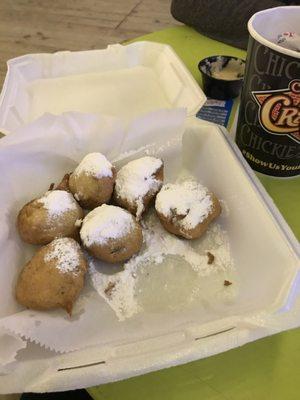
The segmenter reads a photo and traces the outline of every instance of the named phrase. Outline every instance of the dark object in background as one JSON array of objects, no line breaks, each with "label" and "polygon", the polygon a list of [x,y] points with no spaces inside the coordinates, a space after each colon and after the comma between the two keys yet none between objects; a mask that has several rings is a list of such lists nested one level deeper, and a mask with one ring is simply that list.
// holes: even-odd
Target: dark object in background
[{"label": "dark object in background", "polygon": [[[243,82],[244,70],[245,61],[235,57],[227,56],[211,56],[204,59],[199,62],[198,67],[202,75],[203,89],[206,95],[211,98],[221,100],[226,100],[237,97],[240,93],[242,86]],[[218,72],[225,70],[228,65],[232,61],[236,62],[236,75],[234,72],[232,75],[232,79],[222,79],[222,77],[218,77]],[[214,76],[214,70],[213,66],[218,63],[220,65],[217,70],[216,76]]]},{"label": "dark object in background", "polygon": [[88,393],[88,392],[82,389],[83,390],[77,390],[61,392],[45,393],[26,393],[22,394],[20,400],[92,400],[92,398]]},{"label": "dark object in background", "polygon": [[276,0],[172,0],[171,8],[171,12],[174,18],[179,21],[194,28],[201,33],[211,38],[243,49],[247,49],[248,36],[247,23],[251,16],[257,12],[269,8],[287,5],[300,5],[300,0],[291,1],[287,0],[278,1]]}]

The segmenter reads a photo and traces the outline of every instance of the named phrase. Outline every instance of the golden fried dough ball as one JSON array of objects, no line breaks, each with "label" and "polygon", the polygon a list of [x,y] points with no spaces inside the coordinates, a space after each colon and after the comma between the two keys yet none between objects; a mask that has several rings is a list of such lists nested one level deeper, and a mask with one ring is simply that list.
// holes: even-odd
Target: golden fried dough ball
[{"label": "golden fried dough ball", "polygon": [[214,219],[218,217],[221,212],[221,207],[219,202],[215,195],[207,190],[206,188],[194,181],[186,181],[180,184],[168,184],[164,185],[156,197],[155,208],[161,223],[164,227],[169,232],[187,239],[195,239],[200,237],[207,229],[209,225]]},{"label": "golden fried dough ball", "polygon": [[116,183],[114,193],[114,201],[120,206],[125,208],[139,219],[148,206],[151,201],[156,195],[160,189],[163,183],[163,164],[162,160],[154,157],[147,156],[145,157],[131,161],[120,169],[117,173]]},{"label": "golden fried dough ball", "polygon": [[79,230],[78,221],[83,218],[83,212],[81,208],[73,197],[72,194],[62,190],[54,190],[48,192],[43,196],[28,203],[22,208],[18,215],[17,224],[20,236],[26,242],[32,244],[46,244],[59,237],[70,237],[77,238]]},{"label": "golden fried dough ball", "polygon": [[91,153],[86,155],[72,174],[69,179],[69,187],[75,198],[83,208],[92,209],[105,203],[109,202],[113,191],[115,179],[115,169],[102,153]]},{"label": "golden fried dough ball", "polygon": [[83,244],[90,254],[101,260],[111,263],[117,263],[127,260],[140,250],[143,241],[142,230],[140,226],[129,212],[119,207],[105,204],[92,211],[84,218],[80,232],[80,236]]},{"label": "golden fried dough ball", "polygon": [[68,238],[58,238],[47,245],[42,247],[23,268],[19,276],[16,287],[16,300],[22,305],[31,309],[42,310],[48,310],[58,308],[64,308],[70,315],[74,303],[83,287],[85,274],[87,270],[87,265],[82,251],[79,245],[74,239]]}]

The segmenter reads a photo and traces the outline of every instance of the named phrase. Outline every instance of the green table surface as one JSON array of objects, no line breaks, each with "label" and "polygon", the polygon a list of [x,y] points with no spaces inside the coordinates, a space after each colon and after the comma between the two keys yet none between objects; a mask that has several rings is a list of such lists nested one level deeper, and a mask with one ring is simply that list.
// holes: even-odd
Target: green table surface
[{"label": "green table surface", "polygon": [[[143,400],[176,400],[200,399],[206,400],[300,400],[300,329],[294,329],[246,345],[215,356],[118,382],[98,386],[88,389],[89,393],[97,400]],[[137,38],[136,40],[147,40],[171,45],[186,65],[200,85],[202,84],[200,75],[197,68],[198,61],[207,56],[218,54],[232,55],[245,58],[247,52],[213,40],[199,34],[191,28],[183,26],[168,29]],[[277,179],[257,174],[257,175],[297,237],[300,238],[300,215],[299,211],[300,197],[300,179]]]}]

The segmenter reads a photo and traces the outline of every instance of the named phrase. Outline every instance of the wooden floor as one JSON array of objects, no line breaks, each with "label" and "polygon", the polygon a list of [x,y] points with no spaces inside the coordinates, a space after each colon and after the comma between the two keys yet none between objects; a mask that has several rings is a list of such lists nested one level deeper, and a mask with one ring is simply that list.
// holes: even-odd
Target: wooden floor
[{"label": "wooden floor", "polygon": [[41,52],[52,52],[62,50],[75,50],[104,48],[109,44],[119,42],[157,30],[178,24],[172,17],[170,13],[170,0],[0,0],[0,88],[6,72],[6,60],[26,53]]}]

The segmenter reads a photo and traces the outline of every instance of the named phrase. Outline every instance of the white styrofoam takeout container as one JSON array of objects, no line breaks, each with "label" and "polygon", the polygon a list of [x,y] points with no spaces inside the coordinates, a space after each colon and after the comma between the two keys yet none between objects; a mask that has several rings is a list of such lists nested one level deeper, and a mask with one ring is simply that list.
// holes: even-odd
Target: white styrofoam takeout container
[{"label": "white styrofoam takeout container", "polygon": [[[189,312],[170,313],[142,321],[143,333],[136,332],[138,325],[125,321],[119,331],[115,323],[105,327],[105,338],[97,346],[65,354],[53,354],[35,345],[30,345],[15,369],[11,372],[14,384],[5,387],[6,376],[0,376],[0,387],[2,392],[27,391],[52,391],[89,386],[121,379],[208,356],[290,327],[299,323],[293,316],[289,322],[280,318],[293,306],[299,291],[299,250],[297,242],[287,225],[234,144],[228,138],[226,130],[190,117],[187,122],[183,140],[183,147],[193,149],[193,156],[183,158],[183,164],[228,204],[229,214],[222,222],[229,235],[236,267],[239,275],[239,292],[237,301],[210,311],[193,310]],[[10,61],[8,73],[0,100],[0,130],[7,134],[26,125],[45,112],[57,114],[67,111],[96,112],[92,103],[101,98],[101,92],[92,92],[92,102],[87,101],[90,88],[96,83],[95,75],[99,72],[107,74],[108,94],[116,77],[121,79],[132,67],[143,66],[153,71],[158,87],[162,89],[162,98],[156,91],[160,103],[140,101],[138,113],[152,111],[164,102],[167,108],[186,107],[190,116],[194,115],[205,101],[205,97],[189,73],[169,46],[147,43],[136,43],[126,46],[114,45],[105,50],[72,53],[68,52],[24,56]],[[159,154],[168,166],[167,179],[174,179],[181,166],[181,143],[173,144]],[[134,102],[143,99],[142,92],[130,103],[131,93],[126,87],[120,95],[123,101],[128,95],[128,107],[119,111],[125,119],[134,117]],[[23,374],[29,371],[35,371],[25,385],[21,384]],[[141,84],[144,75],[138,71],[139,79],[134,83],[136,89]],[[75,85],[71,97],[64,96],[66,88],[70,88]],[[102,102],[96,111],[103,112],[109,105]],[[76,110],[70,109],[77,90]],[[105,99],[110,105],[114,101],[115,95]],[[44,88],[50,89],[55,84],[50,96]]]},{"label": "white styrofoam takeout container", "polygon": [[[165,147],[156,142],[152,146],[165,161],[167,182],[174,180],[182,166],[190,170],[199,180],[209,187],[227,204],[228,210],[219,221],[228,233],[237,272],[238,293],[236,300],[207,307],[200,304],[193,308],[157,313],[143,313],[135,318],[120,322],[113,316],[113,312],[103,300],[94,318],[99,318],[99,328],[102,332],[100,342],[95,346],[64,354],[56,354],[34,344],[28,346],[18,358],[18,362],[8,375],[0,376],[0,387],[3,392],[24,391],[57,391],[90,386],[122,379],[216,354],[299,324],[300,301],[296,313],[287,320],[288,310],[293,307],[300,289],[299,258],[298,244],[274,205],[243,158],[236,146],[228,137],[227,132],[220,127],[192,118],[187,122],[182,142],[176,141]],[[23,172],[25,190],[27,181],[43,161],[34,150],[27,158],[38,160],[36,166],[28,160],[27,167]],[[89,144],[83,135],[74,139],[74,147],[84,153]],[[56,156],[51,150],[51,158],[59,160],[57,165],[70,163],[70,156],[62,157],[61,148]],[[129,156],[128,160],[144,155],[144,149]],[[12,147],[22,155],[22,143],[17,148],[13,140]],[[58,168],[55,163],[53,169],[59,177]],[[95,145],[95,151],[101,151],[101,145]],[[152,132],[157,139],[160,132]],[[44,145],[47,153],[47,141]],[[5,152],[9,151],[9,142]],[[12,165],[18,165],[16,159]]]},{"label": "white styrofoam takeout container", "polygon": [[183,107],[187,109],[188,115],[194,115],[206,101],[206,97],[201,89],[185,66],[170,46],[148,42],[139,42],[124,46],[119,44],[112,45],[103,50],[82,51],[76,52],[65,51],[52,54],[35,54],[25,55],[8,61],[8,71],[0,98],[0,130],[5,134],[13,133],[16,129],[34,120],[46,112],[57,114],[69,111],[73,111],[106,114],[120,116],[130,119],[142,114],[161,108],[176,108]]}]

